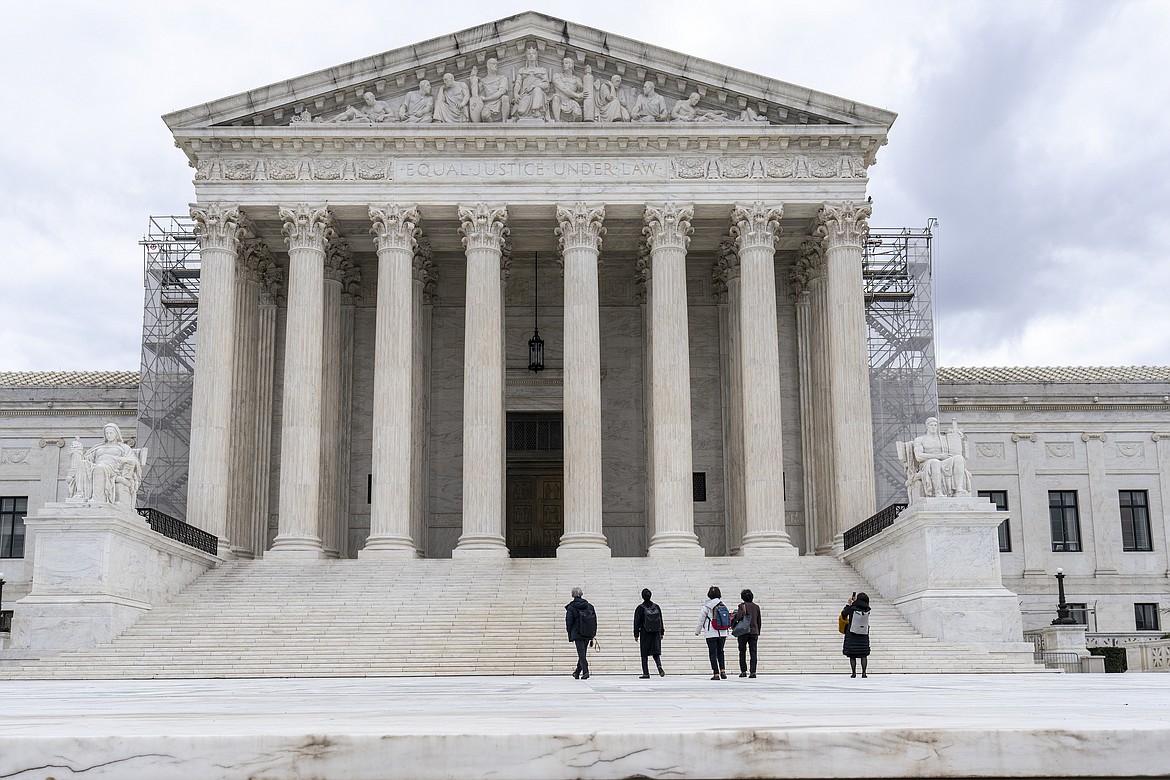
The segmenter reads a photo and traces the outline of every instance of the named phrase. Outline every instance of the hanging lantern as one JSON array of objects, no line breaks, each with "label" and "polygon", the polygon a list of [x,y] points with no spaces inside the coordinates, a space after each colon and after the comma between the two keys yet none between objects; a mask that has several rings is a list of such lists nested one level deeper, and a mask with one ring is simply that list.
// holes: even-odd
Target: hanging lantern
[{"label": "hanging lantern", "polygon": [[539,337],[538,320],[538,253],[534,253],[534,335],[528,342],[529,350],[529,361],[528,370],[535,372],[541,372],[544,368],[544,341]]}]

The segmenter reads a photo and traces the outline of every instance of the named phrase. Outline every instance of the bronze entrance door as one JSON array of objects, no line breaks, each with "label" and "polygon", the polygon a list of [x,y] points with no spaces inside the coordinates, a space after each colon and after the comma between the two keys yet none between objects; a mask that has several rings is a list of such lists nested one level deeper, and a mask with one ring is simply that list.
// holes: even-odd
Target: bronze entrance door
[{"label": "bronze entrance door", "polygon": [[510,467],[507,478],[507,544],[512,557],[555,557],[557,547],[564,528],[563,511],[563,477],[560,472],[550,473],[547,467]]}]

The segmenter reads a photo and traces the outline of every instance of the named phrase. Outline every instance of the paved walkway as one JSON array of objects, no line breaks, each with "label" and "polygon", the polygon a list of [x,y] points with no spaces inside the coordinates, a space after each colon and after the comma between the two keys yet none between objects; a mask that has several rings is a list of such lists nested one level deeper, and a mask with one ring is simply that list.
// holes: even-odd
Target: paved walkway
[{"label": "paved walkway", "polygon": [[596,676],[585,682],[562,677],[198,680],[164,681],[12,681],[0,683],[0,778],[86,778],[210,780],[214,778],[373,780],[397,778],[856,777],[1132,777],[1170,774],[1170,675],[1128,673],[1121,675],[874,675],[867,679],[822,675],[767,676],[716,682],[697,677]]}]

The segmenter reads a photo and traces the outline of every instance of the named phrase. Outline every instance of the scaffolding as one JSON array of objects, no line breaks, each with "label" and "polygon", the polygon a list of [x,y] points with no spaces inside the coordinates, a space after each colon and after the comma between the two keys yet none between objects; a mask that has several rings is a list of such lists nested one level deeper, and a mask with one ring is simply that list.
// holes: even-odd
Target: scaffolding
[{"label": "scaffolding", "polygon": [[877,508],[881,509],[906,500],[904,468],[897,455],[896,441],[909,441],[919,434],[923,421],[930,416],[937,416],[938,398],[934,342],[934,325],[931,298],[932,230],[938,223],[931,218],[926,228],[919,230],[874,229],[870,231],[863,256],[863,274],[869,359]]},{"label": "scaffolding", "polygon": [[200,255],[192,219],[180,216],[151,216],[145,237],[140,243],[144,251],[144,306],[141,371],[138,406],[138,446],[149,448],[149,459],[140,489],[139,503],[185,521],[200,268]]}]

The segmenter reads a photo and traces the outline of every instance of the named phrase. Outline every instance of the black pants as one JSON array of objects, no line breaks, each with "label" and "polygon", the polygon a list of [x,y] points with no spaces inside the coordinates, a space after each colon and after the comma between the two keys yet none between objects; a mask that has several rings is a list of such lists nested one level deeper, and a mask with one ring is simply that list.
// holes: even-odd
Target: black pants
[{"label": "black pants", "polygon": [[[641,654],[641,666],[643,675],[649,675],[648,666],[648,660],[649,656],[645,654]],[[660,654],[653,654],[654,661],[658,670],[661,671],[662,667],[660,659]]]},{"label": "black pants", "polygon": [[714,674],[719,674],[725,669],[724,648],[726,636],[719,636],[706,639],[709,651],[709,657],[712,668]]},{"label": "black pants", "polygon": [[755,675],[757,668],[757,647],[758,635],[746,634],[738,637],[739,665],[741,673],[748,673],[749,669],[747,661],[747,653],[750,647],[750,674]]},{"label": "black pants", "polygon": [[585,675],[589,675],[589,670],[587,658],[587,651],[590,639],[578,639],[574,641],[578,656],[578,661],[575,673],[579,673]]}]

